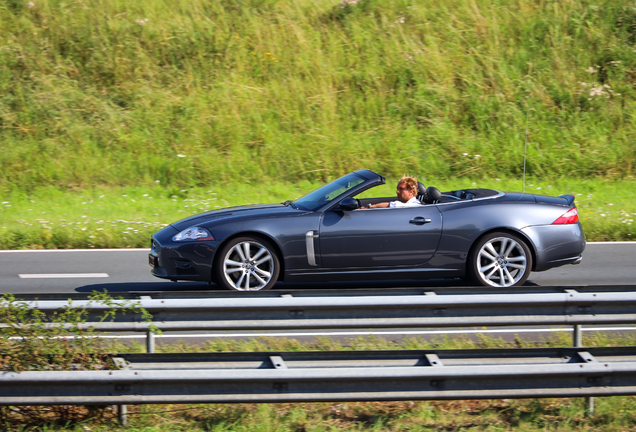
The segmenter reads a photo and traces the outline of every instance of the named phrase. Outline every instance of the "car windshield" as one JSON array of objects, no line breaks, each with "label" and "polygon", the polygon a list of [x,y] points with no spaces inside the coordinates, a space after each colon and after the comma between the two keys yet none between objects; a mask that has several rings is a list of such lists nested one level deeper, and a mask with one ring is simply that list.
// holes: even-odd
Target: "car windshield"
[{"label": "car windshield", "polygon": [[364,178],[354,173],[352,173],[326,185],[297,200],[293,204],[298,208],[304,210],[315,210],[328,203],[349,191],[352,188],[364,182]]}]

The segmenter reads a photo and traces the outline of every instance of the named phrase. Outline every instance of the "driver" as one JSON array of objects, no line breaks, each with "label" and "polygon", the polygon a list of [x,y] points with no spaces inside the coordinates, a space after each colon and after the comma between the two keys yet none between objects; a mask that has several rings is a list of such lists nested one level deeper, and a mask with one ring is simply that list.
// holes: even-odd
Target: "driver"
[{"label": "driver", "polygon": [[416,178],[409,176],[404,176],[399,182],[397,186],[397,196],[398,200],[389,202],[383,202],[360,207],[364,209],[371,208],[386,208],[405,207],[421,205],[422,203],[416,198],[418,187]]}]

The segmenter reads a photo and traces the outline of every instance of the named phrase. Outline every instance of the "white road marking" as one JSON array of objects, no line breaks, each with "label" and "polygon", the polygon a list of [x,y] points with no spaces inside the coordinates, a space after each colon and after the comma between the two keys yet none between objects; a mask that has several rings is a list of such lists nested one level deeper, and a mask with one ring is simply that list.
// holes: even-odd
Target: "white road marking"
[{"label": "white road marking", "polygon": [[107,278],[110,276],[106,273],[64,273],[62,274],[19,274],[18,276],[23,279],[38,279],[61,278]]}]

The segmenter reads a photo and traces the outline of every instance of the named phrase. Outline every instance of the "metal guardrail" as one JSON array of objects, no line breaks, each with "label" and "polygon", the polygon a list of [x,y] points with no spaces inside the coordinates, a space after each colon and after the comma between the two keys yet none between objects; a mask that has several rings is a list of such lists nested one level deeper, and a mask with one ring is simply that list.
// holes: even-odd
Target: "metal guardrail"
[{"label": "metal guardrail", "polygon": [[245,353],[145,354],[115,354],[113,360],[120,370],[100,371],[58,371],[6,372],[0,375],[0,405],[117,404],[253,402],[281,402],[508,398],[596,396],[636,394],[636,347],[590,348],[453,350]]},{"label": "metal guardrail", "polygon": [[[360,287],[344,289],[331,289],[325,288],[329,283],[309,283],[301,284],[305,289],[286,289],[284,285],[268,291],[253,291],[243,292],[223,290],[210,290],[207,285],[198,285],[206,287],[198,290],[165,291],[157,290],[148,290],[145,283],[120,284],[119,289],[126,289],[122,292],[108,292],[111,296],[128,300],[137,300],[144,296],[149,296],[154,299],[164,300],[183,299],[209,299],[218,298],[227,299],[236,298],[240,299],[253,298],[277,298],[287,294],[296,298],[335,297],[391,296],[420,295],[429,291],[441,296],[448,295],[523,294],[543,294],[562,293],[569,288],[581,293],[630,292],[636,292],[636,285],[616,285],[556,286],[524,286],[512,288],[494,288],[479,286],[456,286],[410,287],[379,288],[368,288]],[[31,294],[27,293],[15,294],[16,299],[24,301],[49,300],[72,301],[87,300],[91,293],[43,293]],[[190,282],[183,282],[174,285],[166,284],[170,286],[177,286],[181,289],[185,286],[189,286]],[[109,286],[104,285],[104,290]]]},{"label": "metal guardrail", "polygon": [[[186,354],[118,355],[113,359],[122,369],[113,371],[7,372],[0,375],[0,405],[67,404],[120,404],[120,421],[125,424],[126,404],[155,403],[325,401],[356,400],[451,399],[587,396],[593,411],[593,396],[636,394],[636,348],[562,348],[553,350],[475,350],[322,353],[294,353]],[[459,287],[454,288],[301,292],[227,293],[160,293],[128,294],[126,299],[103,303],[88,300],[83,296],[72,296],[72,301],[55,299],[47,295],[21,298],[28,306],[50,314],[64,307],[86,308],[91,313],[88,324],[100,331],[146,331],[148,352],[154,352],[153,325],[162,330],[222,330],[386,328],[549,325],[574,325],[574,346],[581,346],[581,324],[633,324],[636,320],[636,287],[541,287],[511,291]],[[144,322],[137,313],[117,314],[114,322],[96,322],[97,316],[119,306],[139,306],[153,315],[152,322]]]},{"label": "metal guardrail", "polygon": [[[147,296],[129,300],[117,300],[107,303],[84,300],[65,301],[57,300],[33,300],[24,302],[30,307],[51,314],[63,307],[87,308],[90,312],[87,324],[99,331],[123,331],[146,332],[154,326],[163,331],[206,330],[262,330],[382,328],[460,327],[491,326],[614,324],[636,323],[636,291],[581,291],[566,287],[559,292],[505,294],[487,293],[475,293],[470,295],[452,294],[439,295],[433,291],[397,295],[386,291],[372,295],[352,295],[310,296],[298,297],[289,293],[280,294],[276,297],[267,296],[157,299]],[[113,322],[99,322],[97,317],[119,305],[135,305],[148,311],[153,317],[151,322],[146,322],[136,313],[117,314]]]}]

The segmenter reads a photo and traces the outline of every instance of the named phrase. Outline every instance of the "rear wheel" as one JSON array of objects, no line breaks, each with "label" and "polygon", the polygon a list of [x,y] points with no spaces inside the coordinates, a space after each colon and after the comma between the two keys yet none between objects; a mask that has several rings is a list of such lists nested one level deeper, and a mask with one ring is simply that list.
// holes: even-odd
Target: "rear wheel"
[{"label": "rear wheel", "polygon": [[218,252],[219,259],[215,266],[215,276],[216,282],[227,289],[241,291],[249,291],[268,290],[276,283],[280,270],[279,260],[274,248],[266,240],[247,237],[241,237],[232,240],[225,244]]},{"label": "rear wheel", "polygon": [[494,232],[483,237],[474,247],[469,257],[469,263],[471,275],[477,282],[485,286],[502,287],[521,286],[528,278],[532,268],[532,255],[526,243],[517,235],[505,232]]}]

